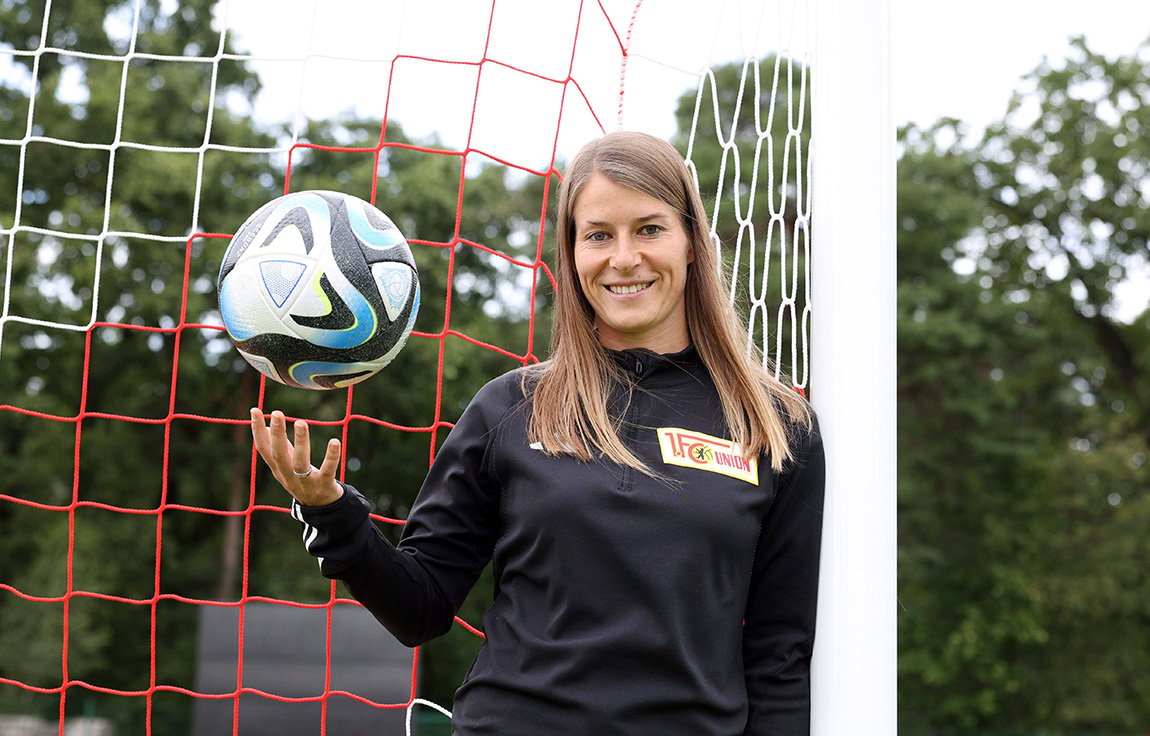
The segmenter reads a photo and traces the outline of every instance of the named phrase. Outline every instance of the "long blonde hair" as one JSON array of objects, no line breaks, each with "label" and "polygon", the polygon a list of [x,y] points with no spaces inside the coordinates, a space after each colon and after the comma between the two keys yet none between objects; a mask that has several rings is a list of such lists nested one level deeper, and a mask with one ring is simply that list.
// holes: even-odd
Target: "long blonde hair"
[{"label": "long blonde hair", "polygon": [[588,461],[596,451],[615,463],[653,474],[619,439],[619,420],[610,418],[607,407],[612,385],[628,385],[628,379],[598,340],[594,312],[580,285],[574,263],[574,204],[586,182],[595,174],[662,201],[679,212],[695,258],[688,266],[684,295],[688,328],[693,344],[716,385],[731,438],[749,458],[767,455],[776,473],[791,459],[788,438],[792,426],[810,427],[812,416],[804,400],[761,367],[761,359],[749,344],[741,320],[724,295],[716,250],[711,243],[702,200],[681,156],[670,144],[651,135],[618,131],[586,144],[573,159],[563,179],[558,198],[556,291],[550,360],[524,375],[525,389],[534,393],[533,407],[528,429],[530,441],[540,443],[548,454],[570,454]]}]

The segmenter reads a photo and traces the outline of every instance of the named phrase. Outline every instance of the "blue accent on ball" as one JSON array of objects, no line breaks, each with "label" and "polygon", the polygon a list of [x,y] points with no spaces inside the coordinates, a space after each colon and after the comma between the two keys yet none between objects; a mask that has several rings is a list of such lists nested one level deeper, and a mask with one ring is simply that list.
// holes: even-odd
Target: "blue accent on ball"
[{"label": "blue accent on ball", "polygon": [[295,261],[285,260],[265,260],[259,264],[260,274],[267,292],[278,308],[282,308],[299,283],[306,270],[306,265]]},{"label": "blue accent on ball", "polygon": [[420,305],[420,286],[417,279],[415,282],[415,290],[414,301],[412,306],[408,323],[405,328],[404,335],[408,335],[412,330],[415,322]]},{"label": "blue accent on ball", "polygon": [[384,230],[377,230],[368,220],[363,209],[363,205],[349,200],[346,207],[348,222],[353,232],[364,244],[377,249],[386,249],[406,242],[401,232],[396,227]]},{"label": "blue accent on ball", "polygon": [[364,369],[361,365],[355,364],[313,361],[296,363],[289,368],[289,374],[292,380],[304,388],[324,390],[330,387],[319,385],[314,379],[318,376],[327,376],[335,378],[352,373],[362,373]]},{"label": "blue accent on ball", "polygon": [[368,341],[377,332],[377,318],[371,306],[357,289],[348,283],[346,291],[335,291],[339,297],[355,317],[355,323],[349,328],[342,330],[333,330],[314,327],[307,327],[296,323],[296,332],[301,338],[318,346],[333,349],[348,349],[356,347]]}]

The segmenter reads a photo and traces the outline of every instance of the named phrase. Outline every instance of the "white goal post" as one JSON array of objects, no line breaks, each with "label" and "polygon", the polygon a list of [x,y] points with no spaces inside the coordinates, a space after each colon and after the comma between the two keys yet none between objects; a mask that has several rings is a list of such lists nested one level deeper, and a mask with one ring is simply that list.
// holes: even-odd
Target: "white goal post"
[{"label": "white goal post", "polygon": [[812,402],[819,413],[827,454],[827,495],[813,679],[812,736],[893,736],[897,731],[896,312],[895,127],[890,107],[890,0],[817,0],[812,97],[812,300],[816,305],[811,342]]}]

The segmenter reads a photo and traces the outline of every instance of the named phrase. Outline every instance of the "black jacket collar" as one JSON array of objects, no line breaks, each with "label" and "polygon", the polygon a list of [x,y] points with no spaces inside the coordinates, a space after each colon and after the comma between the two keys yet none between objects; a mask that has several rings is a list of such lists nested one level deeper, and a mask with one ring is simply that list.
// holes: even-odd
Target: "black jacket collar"
[{"label": "black jacket collar", "polygon": [[608,354],[633,382],[646,384],[660,384],[677,383],[683,379],[694,378],[707,373],[705,366],[694,345],[690,344],[684,350],[673,353],[662,354],[643,348],[620,350],[607,349]]}]

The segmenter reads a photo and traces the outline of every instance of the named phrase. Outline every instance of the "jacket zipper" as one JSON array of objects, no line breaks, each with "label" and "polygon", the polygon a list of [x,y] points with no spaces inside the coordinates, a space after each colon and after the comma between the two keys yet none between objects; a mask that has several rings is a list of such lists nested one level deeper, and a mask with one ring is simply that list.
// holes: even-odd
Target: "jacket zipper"
[{"label": "jacket zipper", "polygon": [[[625,432],[625,443],[633,452],[636,448],[638,436],[637,410],[635,396],[632,395],[628,405],[624,420]],[[619,489],[620,493],[628,493],[632,492],[635,470],[629,466],[624,466]],[[642,379],[648,366],[644,362],[643,357],[635,357],[634,361],[630,368],[636,379],[636,384]]]}]

